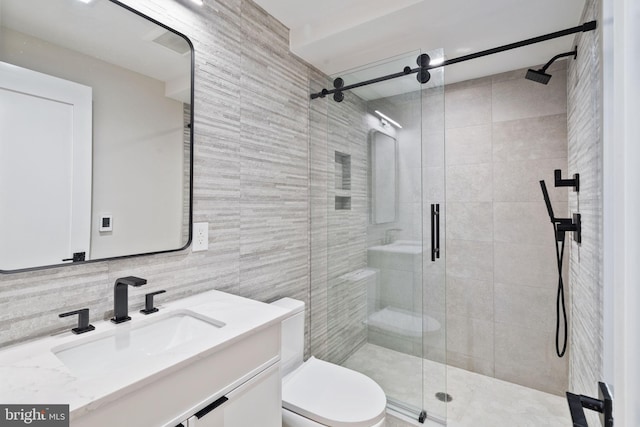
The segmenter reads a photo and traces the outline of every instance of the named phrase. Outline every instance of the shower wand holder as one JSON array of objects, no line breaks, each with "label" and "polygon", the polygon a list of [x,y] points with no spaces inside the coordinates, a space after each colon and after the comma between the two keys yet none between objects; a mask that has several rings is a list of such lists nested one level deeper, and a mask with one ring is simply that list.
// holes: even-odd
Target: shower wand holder
[{"label": "shower wand holder", "polygon": [[550,220],[554,227],[556,240],[563,243],[566,232],[574,232],[573,238],[577,243],[581,243],[581,215],[578,213],[573,214],[573,218],[556,218],[553,209],[544,180],[540,180],[540,184]]},{"label": "shower wand holder", "polygon": [[566,392],[566,396],[573,424],[574,427],[589,427],[584,413],[584,408],[600,413],[600,422],[603,427],[614,427],[613,410],[613,398],[607,384],[599,382],[599,388],[598,399],[583,395],[577,395],[570,392]]},{"label": "shower wand holder", "polygon": [[577,173],[573,175],[573,179],[562,179],[562,172],[559,168],[554,171],[554,181],[555,187],[573,187],[574,192],[579,192],[579,174]]}]

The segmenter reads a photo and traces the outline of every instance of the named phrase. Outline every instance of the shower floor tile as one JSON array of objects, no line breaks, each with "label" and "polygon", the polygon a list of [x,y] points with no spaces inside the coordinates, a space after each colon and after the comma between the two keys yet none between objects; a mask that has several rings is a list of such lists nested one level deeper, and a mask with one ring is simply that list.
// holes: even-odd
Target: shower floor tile
[{"label": "shower floor tile", "polygon": [[[427,412],[447,421],[447,427],[564,427],[573,425],[565,398],[450,366],[398,352],[382,347],[367,343],[352,355],[343,365],[366,374],[380,384],[389,396],[408,403],[414,406],[419,405],[419,397],[424,386],[424,398],[423,407]],[[435,396],[435,392],[447,392],[454,398],[449,404],[439,401]],[[424,383],[420,375],[422,362],[424,365]],[[405,425],[394,421],[391,425],[395,427]]]}]

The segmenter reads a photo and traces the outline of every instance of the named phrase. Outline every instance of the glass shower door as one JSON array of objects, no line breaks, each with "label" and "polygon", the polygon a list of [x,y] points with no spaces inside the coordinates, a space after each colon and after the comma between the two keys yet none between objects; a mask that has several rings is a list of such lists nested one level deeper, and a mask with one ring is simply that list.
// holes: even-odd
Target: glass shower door
[{"label": "glass shower door", "polygon": [[[430,419],[444,422],[447,416],[446,403],[448,398],[446,377],[447,373],[446,362],[446,299],[446,284],[445,280],[446,264],[445,244],[446,240],[445,213],[445,134],[444,111],[444,67],[431,70],[431,86],[422,92],[421,100],[422,108],[422,161],[423,179],[422,184],[423,224],[423,289],[423,405]],[[433,59],[443,58],[443,50],[430,53]]]},{"label": "glass shower door", "polygon": [[[437,293],[444,290],[443,251],[432,263],[431,226],[431,203],[444,209],[444,165],[443,160],[444,122],[438,122],[434,113],[444,111],[442,69],[433,69],[428,83],[420,84],[414,74],[346,92],[342,102],[335,102],[330,98],[312,101],[312,139],[310,148],[312,173],[312,250],[311,351],[322,358],[364,373],[380,384],[387,396],[389,407],[416,420],[432,410],[438,419],[445,415],[436,404],[427,399],[424,390],[444,390],[444,300]],[[419,51],[341,74],[345,85],[397,72],[407,66],[415,67]],[[440,236],[443,243],[444,222],[440,219]],[[322,128],[327,130],[325,138],[320,137]],[[423,367],[430,362],[428,375]],[[440,52],[429,52],[434,59]],[[324,226],[327,234],[319,235]]]}]

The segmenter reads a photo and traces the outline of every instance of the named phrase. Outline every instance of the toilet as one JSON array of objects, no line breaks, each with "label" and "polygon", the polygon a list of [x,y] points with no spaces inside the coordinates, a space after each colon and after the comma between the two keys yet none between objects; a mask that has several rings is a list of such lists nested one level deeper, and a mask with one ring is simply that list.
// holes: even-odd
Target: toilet
[{"label": "toilet", "polygon": [[283,427],[315,427],[320,426],[343,427],[382,427],[385,423],[386,397],[381,387],[370,378],[358,372],[311,357],[303,363],[305,310],[304,302],[288,298],[283,298],[271,304],[288,310],[289,314],[282,322],[281,355],[282,401]]}]

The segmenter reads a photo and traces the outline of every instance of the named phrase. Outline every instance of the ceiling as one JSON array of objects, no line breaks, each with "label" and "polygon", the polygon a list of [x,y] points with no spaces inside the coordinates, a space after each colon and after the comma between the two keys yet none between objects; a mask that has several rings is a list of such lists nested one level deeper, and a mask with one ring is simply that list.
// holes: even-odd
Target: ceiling
[{"label": "ceiling", "polygon": [[[378,61],[409,53],[415,57],[420,52],[436,51],[442,47],[446,60],[579,25],[585,0],[487,0],[483,1],[463,0],[279,0],[253,0],[290,29],[290,47],[292,52],[329,75],[334,75]],[[556,39],[449,66],[444,71],[444,82],[448,84],[545,63],[556,54],[572,50],[574,35]],[[388,73],[401,71],[396,59],[388,69]],[[415,68],[415,60],[405,64]]]},{"label": "ceiling", "polygon": [[[153,78],[165,82],[168,96],[190,103],[190,89],[191,49],[186,41],[154,23],[108,1],[94,1],[88,4],[74,0],[0,0],[0,26],[13,30],[64,48],[69,49]],[[161,44],[156,40],[167,40],[175,49],[168,48],[167,43]]]}]

